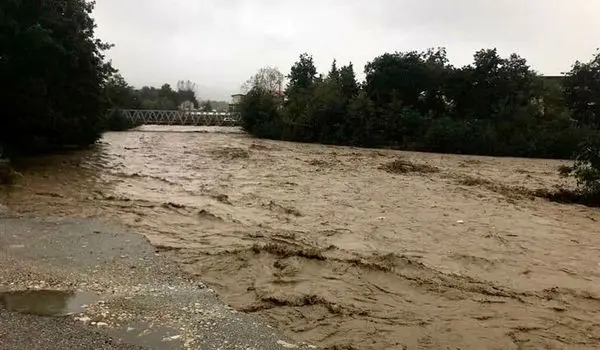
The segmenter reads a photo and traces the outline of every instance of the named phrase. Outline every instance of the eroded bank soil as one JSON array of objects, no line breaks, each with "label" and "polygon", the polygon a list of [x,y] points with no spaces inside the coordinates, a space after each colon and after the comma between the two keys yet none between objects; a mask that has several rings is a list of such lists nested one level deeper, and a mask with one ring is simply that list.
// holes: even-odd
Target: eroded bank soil
[{"label": "eroded bank soil", "polygon": [[120,222],[147,236],[160,252],[181,263],[185,270],[214,287],[223,299],[237,309],[259,314],[294,337],[332,349],[451,349],[600,348],[600,223],[600,210],[554,203],[531,196],[534,189],[574,185],[556,175],[560,161],[442,155],[287,143],[252,139],[241,133],[210,132],[198,133],[185,128],[172,132],[161,130],[106,134],[97,150],[37,160],[36,166],[21,164],[19,185],[6,199],[11,210],[27,214],[91,218]]}]

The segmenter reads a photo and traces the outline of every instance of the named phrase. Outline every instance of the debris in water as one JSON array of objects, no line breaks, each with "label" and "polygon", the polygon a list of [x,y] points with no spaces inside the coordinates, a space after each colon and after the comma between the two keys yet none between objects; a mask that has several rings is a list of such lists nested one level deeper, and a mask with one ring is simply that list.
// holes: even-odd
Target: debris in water
[{"label": "debris in water", "polygon": [[286,342],[282,340],[278,340],[277,343],[278,344],[285,348],[291,349],[298,348],[298,345],[293,344],[289,343]]},{"label": "debris in water", "polygon": [[218,201],[225,204],[231,205],[231,203],[229,199],[229,196],[224,194],[218,194],[216,195],[212,195],[211,197],[217,201]]},{"label": "debris in water", "polygon": [[185,205],[171,202],[167,202],[169,203],[163,203],[162,207],[165,208],[170,208],[181,209],[185,208]]},{"label": "debris in water", "polygon": [[77,321],[84,322],[82,323],[86,324],[91,321],[91,318],[87,317],[88,316],[84,316],[82,317],[76,317],[75,320]]},{"label": "debris in water", "polygon": [[173,335],[175,336],[166,337],[161,340],[164,342],[168,342],[172,341],[177,340],[182,337],[180,336],[182,335]]},{"label": "debris in water", "polygon": [[437,167],[428,164],[424,164],[412,163],[411,161],[402,159],[398,159],[389,163],[383,164],[378,168],[389,173],[396,174],[419,173],[423,174],[428,173],[436,173],[440,171]]}]

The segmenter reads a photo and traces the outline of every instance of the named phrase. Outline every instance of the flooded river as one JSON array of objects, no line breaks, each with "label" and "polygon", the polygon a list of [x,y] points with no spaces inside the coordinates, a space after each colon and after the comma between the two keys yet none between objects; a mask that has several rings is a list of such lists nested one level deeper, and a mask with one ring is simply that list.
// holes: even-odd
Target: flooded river
[{"label": "flooded river", "polygon": [[97,149],[39,159],[33,164],[17,164],[23,176],[6,200],[11,210],[27,215],[89,218],[122,224],[146,236],[159,252],[179,262],[186,271],[215,288],[223,300],[239,310],[258,314],[296,339],[331,349],[594,349],[600,347],[600,210],[573,205],[561,205],[527,195],[527,189],[548,188],[567,182],[556,174],[560,161],[442,155],[288,143],[253,139],[234,129],[146,127],[136,131],[106,134]]}]

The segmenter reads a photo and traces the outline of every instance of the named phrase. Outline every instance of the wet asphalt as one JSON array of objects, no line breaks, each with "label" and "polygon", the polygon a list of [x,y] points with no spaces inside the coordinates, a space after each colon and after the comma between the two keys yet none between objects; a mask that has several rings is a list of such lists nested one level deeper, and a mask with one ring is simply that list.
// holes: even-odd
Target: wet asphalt
[{"label": "wet asphalt", "polygon": [[[200,282],[189,279],[176,265],[159,254],[143,236],[127,232],[120,228],[88,221],[70,221],[55,219],[38,219],[18,217],[0,217],[0,349],[205,349],[275,349],[316,348],[310,345],[296,343],[254,316],[237,312],[220,301],[215,291]],[[25,290],[36,291],[55,290],[70,291],[74,297],[67,304],[71,306],[58,316],[41,316],[37,309],[21,308],[19,312],[7,302],[6,293]],[[34,306],[43,309],[46,301],[41,293]]]}]

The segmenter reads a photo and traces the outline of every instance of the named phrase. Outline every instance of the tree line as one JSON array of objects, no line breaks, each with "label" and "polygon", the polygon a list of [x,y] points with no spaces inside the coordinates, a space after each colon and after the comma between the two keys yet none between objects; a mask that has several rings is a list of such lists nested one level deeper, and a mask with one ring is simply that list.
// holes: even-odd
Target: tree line
[{"label": "tree line", "polygon": [[183,107],[191,109],[196,109],[208,112],[215,110],[220,111],[227,111],[229,103],[225,101],[208,100],[200,101],[197,97],[197,88],[196,84],[188,80],[186,81],[182,80],[178,81],[176,90],[166,83],[159,88],[146,86],[137,89],[130,85],[120,74],[116,73],[109,77],[104,88],[105,97],[111,108],[116,109],[135,109],[158,110],[175,110]]},{"label": "tree line", "polygon": [[[365,80],[358,83],[352,63],[339,68],[335,59],[328,74],[318,74],[312,56],[303,53],[293,65],[287,77],[288,82],[282,94],[274,90],[262,79],[254,78],[240,109],[245,130],[258,137],[293,141],[451,153],[482,155],[558,158],[579,157],[581,164],[594,165],[596,172],[587,172],[587,177],[598,181],[598,128],[600,124],[600,54],[587,63],[576,62],[566,75],[558,77],[545,77],[538,74],[517,53],[502,58],[494,48],[475,52],[473,64],[455,68],[449,62],[444,48],[419,51],[387,53],[375,58],[364,67]],[[587,149],[583,160],[581,149]],[[258,75],[265,76],[262,70]]]},{"label": "tree line", "polygon": [[190,102],[194,108],[199,108],[199,103],[196,98],[196,85],[190,81],[179,81],[175,90],[168,84],[163,84],[160,88],[144,86],[140,89],[136,89],[127,83],[125,79],[119,74],[114,74],[108,79],[104,88],[105,97],[110,106],[114,108],[127,109],[176,110],[183,102]]},{"label": "tree line", "polygon": [[458,68],[450,66],[444,49],[431,49],[424,52],[407,52],[387,53],[375,58],[365,66],[365,81],[357,82],[352,64],[338,68],[335,61],[326,75],[318,74],[311,55],[303,54],[293,66],[287,77],[289,81],[282,96],[256,83],[246,96],[241,110],[247,131],[260,137],[288,140],[372,147],[387,147],[426,151],[504,156],[570,158],[578,145],[597,130],[597,119],[590,106],[581,101],[580,83],[587,83],[586,77],[577,77],[575,71],[584,65],[580,63],[566,77],[546,77],[538,75],[527,65],[526,60],[514,54],[503,59],[495,49],[476,51],[473,64]]},{"label": "tree line", "polygon": [[181,80],[177,83],[177,89],[175,90],[168,84],[163,84],[160,88],[145,86],[138,90],[132,86],[119,74],[115,73],[108,78],[103,90],[104,92],[104,98],[108,104],[110,109],[107,113],[107,119],[105,125],[106,129],[113,131],[120,131],[129,129],[135,126],[128,120],[124,118],[120,110],[125,109],[162,110],[191,109],[199,110],[205,112],[217,111],[226,112],[229,106],[228,102],[224,101],[210,101],[212,100],[199,101],[196,95],[197,88],[194,82]]}]

